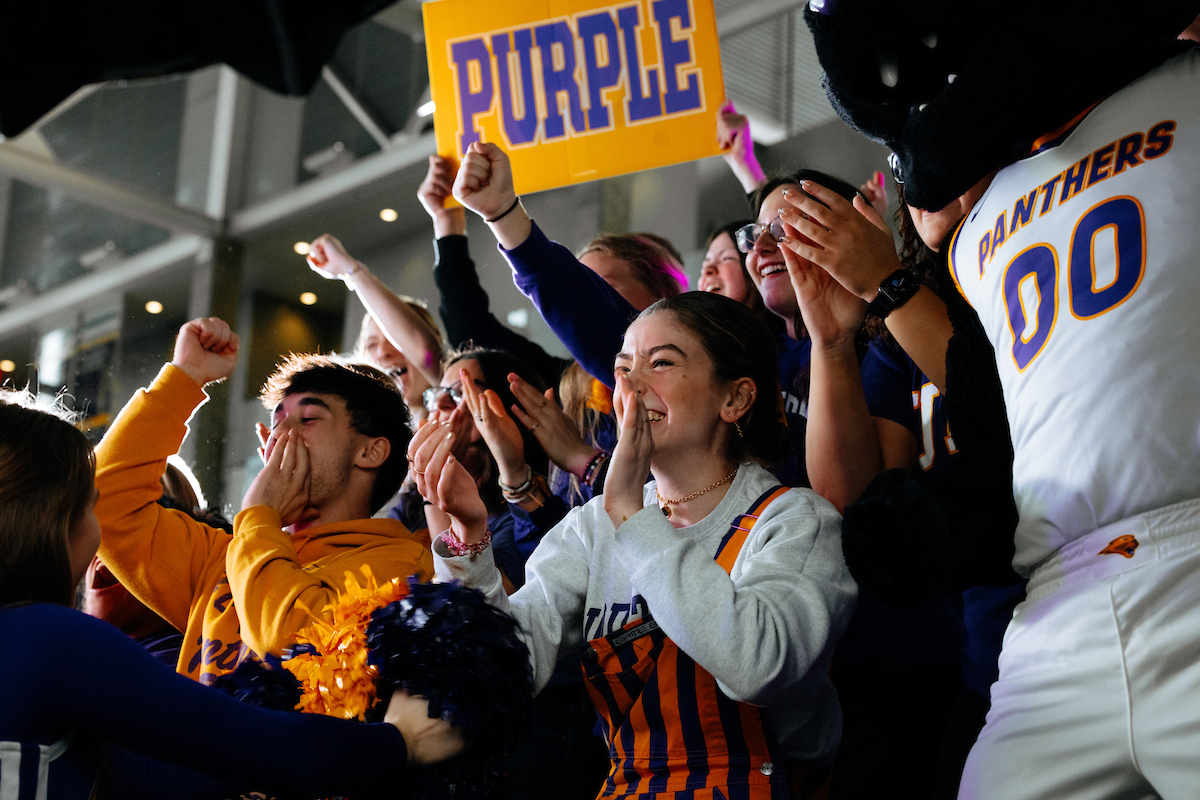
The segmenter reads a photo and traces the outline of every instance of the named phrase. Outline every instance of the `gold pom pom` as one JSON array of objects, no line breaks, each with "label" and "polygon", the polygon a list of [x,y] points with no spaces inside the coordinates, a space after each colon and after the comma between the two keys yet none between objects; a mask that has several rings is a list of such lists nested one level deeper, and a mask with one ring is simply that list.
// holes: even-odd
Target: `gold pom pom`
[{"label": "gold pom pom", "polygon": [[362,721],[376,699],[377,670],[367,663],[366,629],[373,611],[407,595],[407,586],[395,578],[379,586],[368,565],[361,568],[366,584],[360,584],[351,572],[346,572],[346,589],[338,592],[338,599],[324,610],[324,619],[317,618],[297,634],[297,643],[313,645],[317,652],[300,654],[283,662],[283,667],[293,673],[303,686],[303,695],[296,709],[306,712]]}]

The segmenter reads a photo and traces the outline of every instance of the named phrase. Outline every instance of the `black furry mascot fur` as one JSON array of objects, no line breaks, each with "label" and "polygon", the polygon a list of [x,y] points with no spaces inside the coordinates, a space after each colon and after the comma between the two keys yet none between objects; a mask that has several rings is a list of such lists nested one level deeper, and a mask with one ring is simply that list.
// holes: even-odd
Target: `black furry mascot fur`
[{"label": "black furry mascot fur", "polygon": [[835,110],[853,128],[890,148],[899,157],[908,203],[922,209],[939,210],[992,171],[1029,154],[1031,142],[1187,47],[1175,39],[1200,13],[1198,0],[1159,0],[1134,6],[1112,0],[1056,0],[1050,3],[1027,0],[994,3],[953,0],[812,0],[805,11],[823,71],[822,84]]},{"label": "black furry mascot fur", "polygon": [[[1091,105],[1190,45],[1175,40],[1200,14],[1200,0],[1165,0],[1136,7],[1107,0],[1065,0],[1053,3],[967,3],[956,0],[811,0],[805,11],[824,73],[821,81],[833,107],[850,126],[894,151],[907,202],[919,208],[938,211],[993,171],[1028,155],[1034,140],[1066,124]],[[960,296],[943,292],[954,331],[947,352],[944,410],[959,451],[957,467],[940,480],[893,470],[880,475],[845,513],[843,539],[846,561],[856,579],[887,604],[910,608],[926,598],[975,585],[1011,582],[1017,512],[1011,491],[1013,450],[994,354],[975,313]]]}]

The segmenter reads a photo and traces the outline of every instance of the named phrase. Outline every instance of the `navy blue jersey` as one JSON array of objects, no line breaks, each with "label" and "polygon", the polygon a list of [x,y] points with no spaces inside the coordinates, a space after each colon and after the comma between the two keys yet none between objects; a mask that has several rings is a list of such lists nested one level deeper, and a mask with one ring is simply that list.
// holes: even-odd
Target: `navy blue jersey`
[{"label": "navy blue jersey", "polygon": [[[953,468],[956,449],[951,431],[943,413],[941,393],[897,344],[876,339],[870,346],[862,365],[863,388],[871,415],[894,422],[909,429],[917,440],[919,449],[919,465],[926,474],[935,477]],[[1024,597],[1024,582],[1012,585],[972,587],[963,593],[962,611],[965,634],[962,645],[962,669],[964,684],[983,696],[988,698],[990,685],[998,678],[997,662],[1005,630],[1015,607]]]},{"label": "navy blue jersey", "polygon": [[811,340],[806,336],[799,341],[781,334],[777,340],[778,369],[777,374],[782,393],[785,414],[788,427],[789,450],[782,460],[771,465],[771,471],[783,485],[806,487],[810,486],[805,465],[805,435],[810,374],[811,352]]}]

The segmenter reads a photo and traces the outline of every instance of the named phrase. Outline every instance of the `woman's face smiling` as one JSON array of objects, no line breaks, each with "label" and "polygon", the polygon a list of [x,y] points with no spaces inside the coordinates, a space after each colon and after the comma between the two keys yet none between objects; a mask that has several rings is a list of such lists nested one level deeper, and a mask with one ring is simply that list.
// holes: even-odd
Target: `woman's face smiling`
[{"label": "woman's face smiling", "polygon": [[[780,247],[765,228],[747,255],[746,268],[759,292],[767,309],[787,322],[794,320],[799,311],[797,301]],[[781,208],[794,208],[785,199],[782,192],[786,188],[793,192],[800,192],[797,186],[786,184],[775,189],[764,199],[757,221],[760,225],[767,226],[779,219],[778,212]]]},{"label": "woman's face smiling", "polygon": [[397,384],[409,407],[418,412],[422,407],[422,393],[429,385],[418,369],[413,369],[402,352],[391,343],[373,320],[368,317],[362,337],[362,354],[370,363],[389,374]]},{"label": "woman's face smiling", "polygon": [[703,261],[698,286],[698,290],[717,293],[741,303],[746,304],[750,292],[742,262],[735,244],[729,234],[721,233],[713,239]]},{"label": "woman's face smiling", "polygon": [[[627,330],[622,350],[615,359],[615,375],[624,377],[639,394],[649,421],[654,443],[652,463],[661,464],[666,457],[695,457],[711,451],[721,425],[721,411],[729,393],[717,384],[711,359],[697,338],[676,321],[673,312],[663,311],[635,320]],[[618,406],[621,418],[632,409]]]}]

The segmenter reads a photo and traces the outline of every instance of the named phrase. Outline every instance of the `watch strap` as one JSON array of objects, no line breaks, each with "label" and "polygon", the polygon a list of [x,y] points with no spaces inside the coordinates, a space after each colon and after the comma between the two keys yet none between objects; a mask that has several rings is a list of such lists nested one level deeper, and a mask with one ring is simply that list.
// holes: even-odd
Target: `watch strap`
[{"label": "watch strap", "polygon": [[868,312],[880,318],[884,318],[893,311],[901,306],[906,302],[919,290],[921,283],[912,273],[905,269],[898,269],[881,282],[876,298],[868,306]]}]

